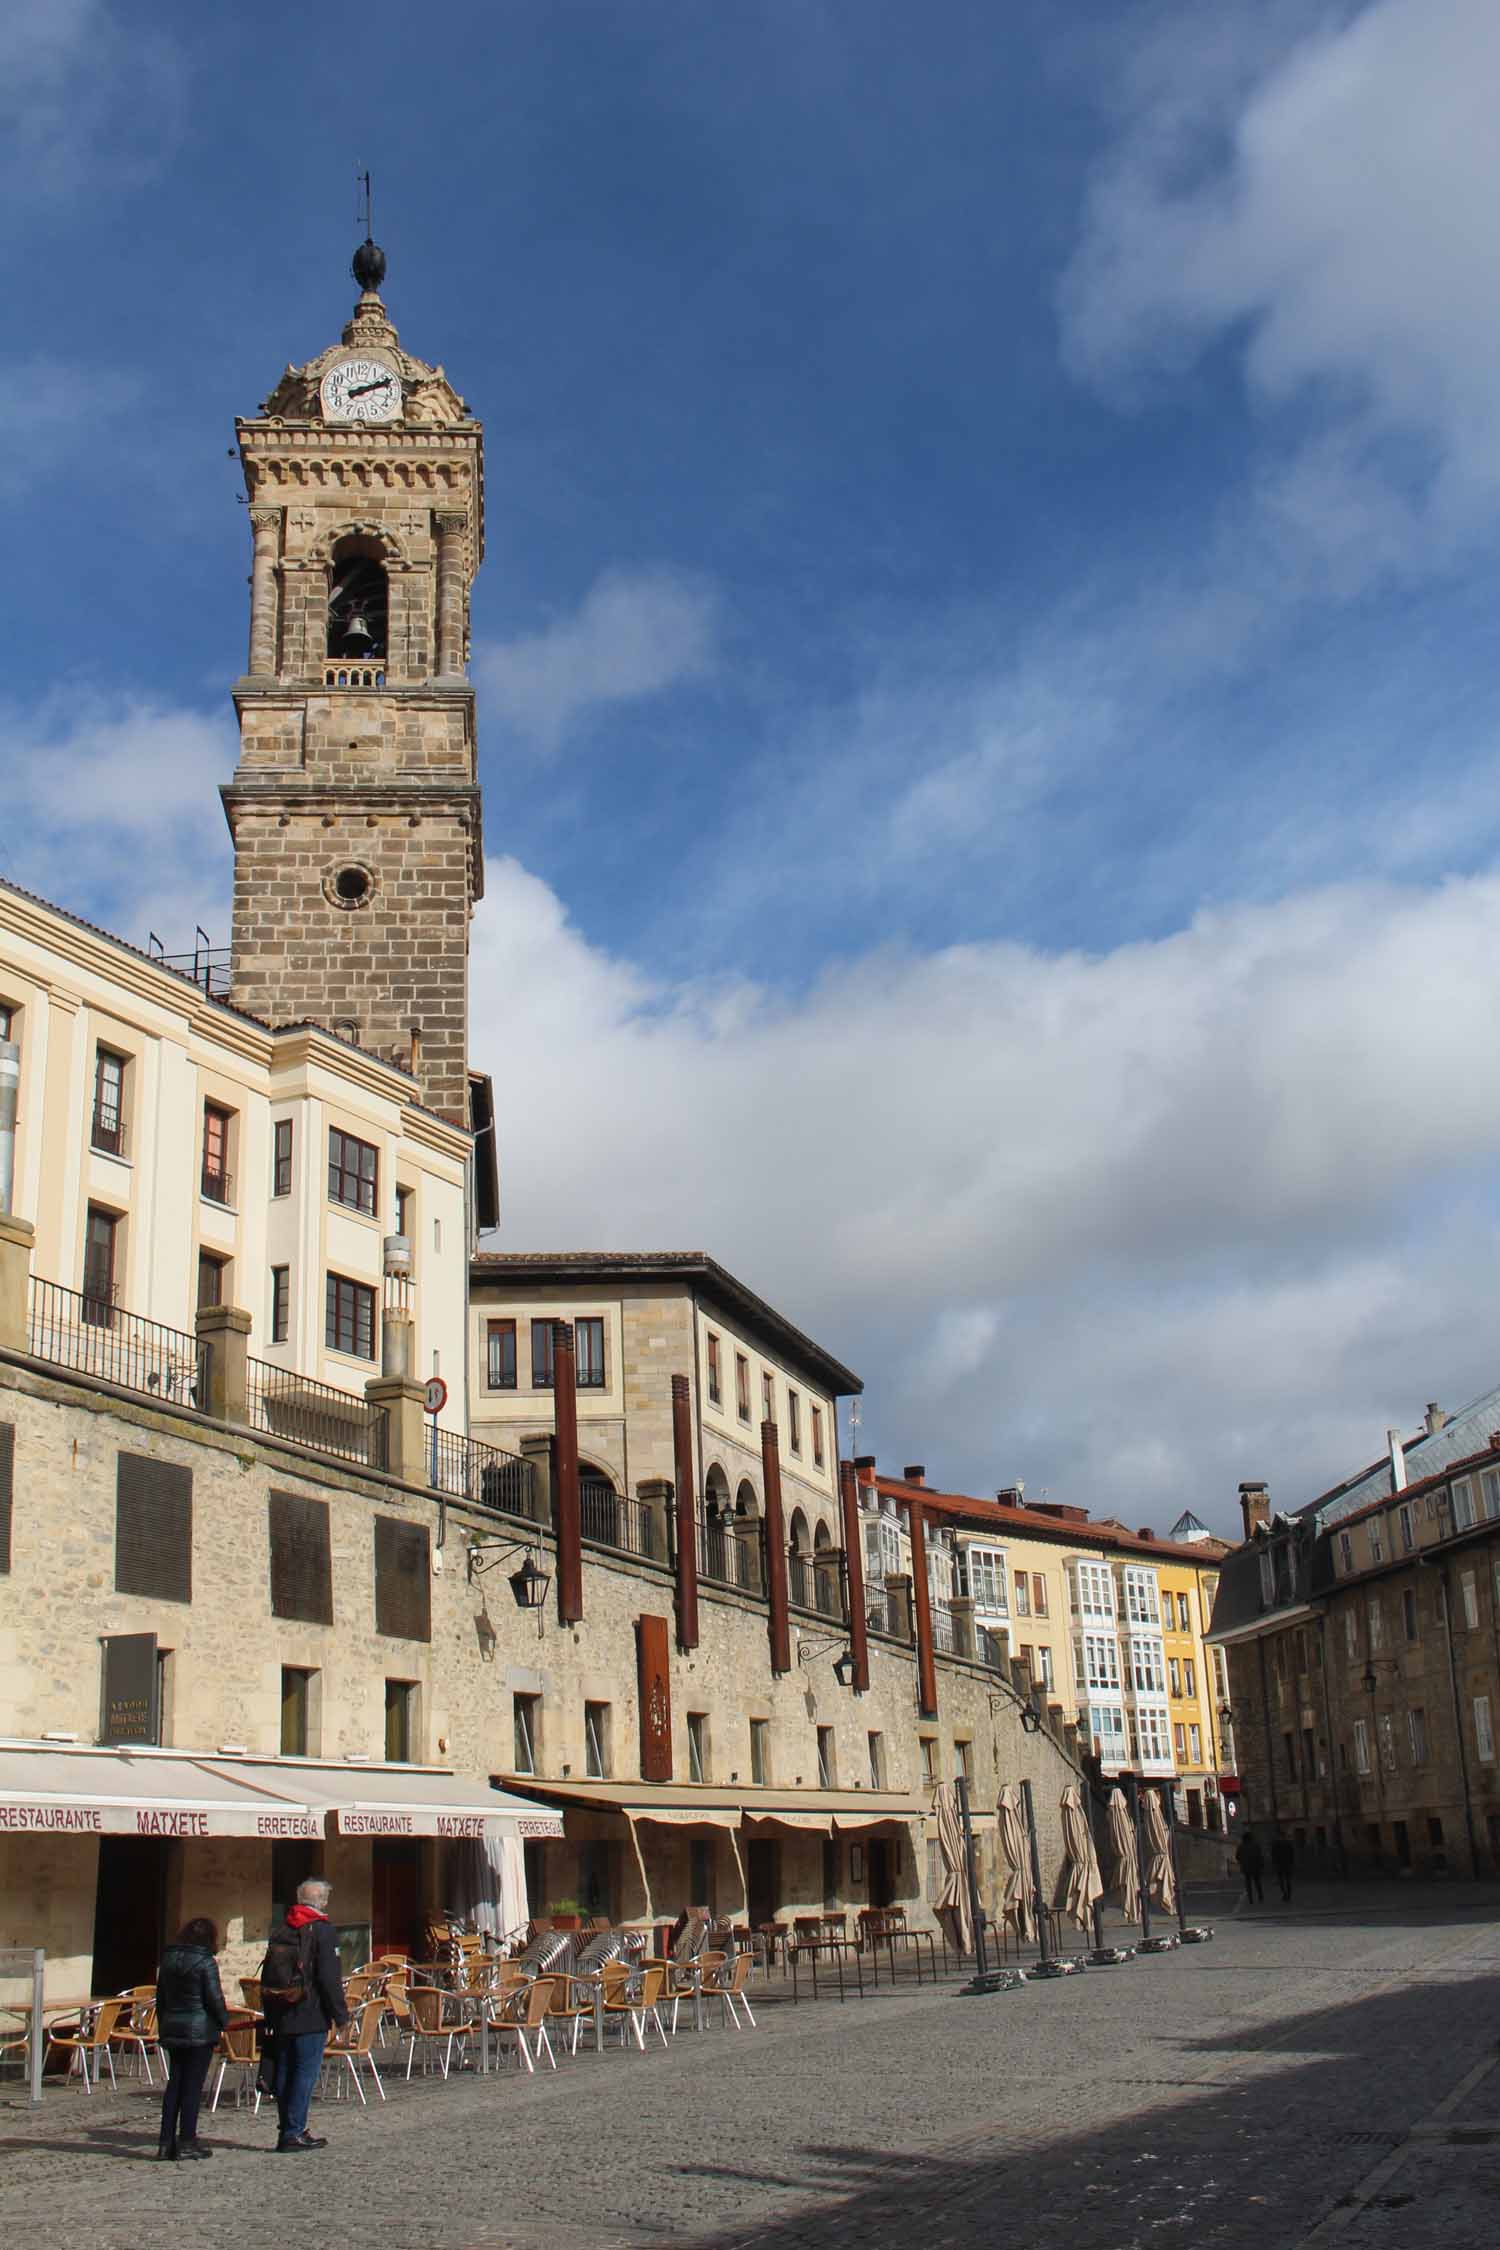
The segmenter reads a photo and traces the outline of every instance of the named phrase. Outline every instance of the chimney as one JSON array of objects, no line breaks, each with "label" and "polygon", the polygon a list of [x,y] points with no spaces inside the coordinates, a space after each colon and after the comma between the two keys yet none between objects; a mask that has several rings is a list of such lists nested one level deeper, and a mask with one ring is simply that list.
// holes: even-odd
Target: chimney
[{"label": "chimney", "polygon": [[873,1492],[876,1482],[877,1457],[872,1455],[855,1456],[853,1464],[858,1482]]},{"label": "chimney", "polygon": [[1395,1428],[1388,1428],[1387,1435],[1393,1493],[1405,1489],[1407,1479],[1403,1444],[1399,1430]]},{"label": "chimney", "polygon": [[1248,1540],[1256,1528],[1268,1522],[1271,1513],[1268,1486],[1262,1481],[1242,1481],[1238,1486],[1242,1516],[1244,1537]]},{"label": "chimney", "polygon": [[905,1466],[902,1473],[903,1481],[921,1488],[925,1482],[925,1465],[918,1464]]},{"label": "chimney", "polygon": [[996,1499],[999,1504],[1020,1509],[1025,1507],[1023,1486],[1019,1484],[1011,1487],[999,1488],[996,1493]]},{"label": "chimney", "polygon": [[1437,1402],[1428,1402],[1425,1409],[1424,1418],[1425,1428],[1428,1435],[1436,1434],[1449,1420],[1449,1416]]},{"label": "chimney", "polygon": [[1157,1537],[1153,1527],[1147,1526],[1140,1526],[1137,1530],[1137,1536],[1141,1539],[1154,1541]]}]

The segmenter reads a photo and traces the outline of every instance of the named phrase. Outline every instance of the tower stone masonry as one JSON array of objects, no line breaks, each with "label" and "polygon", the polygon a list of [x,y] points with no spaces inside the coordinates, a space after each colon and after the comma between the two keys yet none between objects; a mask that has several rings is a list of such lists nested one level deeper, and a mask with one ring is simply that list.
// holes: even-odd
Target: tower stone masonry
[{"label": "tower stone masonry", "polygon": [[482,430],[441,370],[404,353],[377,292],[385,260],[367,243],[354,261],[363,292],[339,343],[283,376],[256,416],[236,422],[252,537],[248,668],[233,690],[240,730],[240,761],[222,796],[235,849],[231,999],[274,1025],[311,1019],[414,1071],[428,1107],[467,1123],[467,972],[469,921],[484,878],[473,691],[467,677],[469,591],[483,552]]}]

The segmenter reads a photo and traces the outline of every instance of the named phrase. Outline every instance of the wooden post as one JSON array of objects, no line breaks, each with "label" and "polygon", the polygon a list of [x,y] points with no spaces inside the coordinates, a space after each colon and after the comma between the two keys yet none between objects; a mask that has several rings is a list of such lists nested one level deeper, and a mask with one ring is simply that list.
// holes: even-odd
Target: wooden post
[{"label": "wooden post", "polygon": [[699,1644],[698,1577],[696,1539],[697,1505],[693,1460],[689,1380],[685,1375],[672,1376],[672,1406],[675,1495],[677,1643],[682,1651],[694,1649]]},{"label": "wooden post", "polygon": [[852,1461],[840,1460],[839,1483],[842,1531],[848,1599],[850,1647],[854,1662],[852,1685],[855,1692],[867,1692],[870,1685],[868,1631],[863,1564],[862,1535],[858,1506],[856,1473]]},{"label": "wooden post", "polygon": [[910,1500],[907,1504],[912,1558],[912,1591],[917,1663],[919,1713],[925,1717],[935,1717],[939,1709],[934,1657],[931,1606],[926,1561],[924,1509],[920,1502]]},{"label": "wooden post", "polygon": [[774,1421],[767,1419],[761,1423],[766,1548],[765,1563],[769,1602],[768,1631],[772,1674],[785,1674],[791,1670],[790,1632],[788,1600],[788,1562],[781,1493],[778,1432]]},{"label": "wooden post", "polygon": [[554,1466],[554,1505],[557,1542],[558,1612],[561,1623],[573,1624],[583,1619],[583,1597],[574,1332],[570,1323],[560,1321],[552,1323],[555,1445]]}]

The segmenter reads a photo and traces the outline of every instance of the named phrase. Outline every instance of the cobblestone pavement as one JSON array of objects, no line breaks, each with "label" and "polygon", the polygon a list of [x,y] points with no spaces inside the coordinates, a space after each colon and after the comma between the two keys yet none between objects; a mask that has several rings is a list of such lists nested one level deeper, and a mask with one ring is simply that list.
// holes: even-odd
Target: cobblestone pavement
[{"label": "cobblestone pavement", "polygon": [[762,2250],[965,2246],[1005,2236],[1034,2250],[1128,2250],[1181,2243],[1214,2250],[1491,2250],[1500,2239],[1500,1895],[1486,1891],[1387,1889],[1309,1895],[1243,1914],[1227,1892],[1197,1906],[1217,1923],[1214,1943],[993,1997],[960,1997],[958,1981],[794,2008],[773,1978],[757,2031],[683,2031],[667,2051],[564,2058],[558,2072],[391,2083],[386,2106],[324,2102],[313,2114],[330,2147],[293,2163],[272,2157],[274,2121],[225,2108],[205,2128],[218,2153],[210,2165],[156,2165],[153,2097],[133,2085],[116,2097],[50,2088],[41,2112],[0,2100],[0,2224],[45,2228],[50,2249],[154,2250],[166,2234],[196,2250],[255,2243],[310,2250],[401,2244],[416,2250]]}]

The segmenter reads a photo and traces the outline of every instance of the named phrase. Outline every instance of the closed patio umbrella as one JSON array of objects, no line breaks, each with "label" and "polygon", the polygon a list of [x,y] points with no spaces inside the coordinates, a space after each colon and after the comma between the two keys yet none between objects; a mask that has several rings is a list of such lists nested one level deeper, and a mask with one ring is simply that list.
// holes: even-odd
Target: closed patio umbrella
[{"label": "closed patio umbrella", "polygon": [[1154,1787],[1143,1790],[1143,1809],[1147,1855],[1146,1875],[1149,1895],[1168,1913],[1175,1913],[1177,1903],[1169,1840],[1159,1792]]},{"label": "closed patio umbrella", "polygon": [[1138,1922],[1140,1917],[1140,1878],[1133,1823],[1121,1788],[1115,1787],[1110,1791],[1107,1812],[1112,1862],[1111,1887],[1115,1890],[1121,1911],[1127,1922]]},{"label": "closed patio umbrella", "polygon": [[945,1881],[934,1908],[961,1957],[971,1951],[973,1942],[961,1812],[956,1785],[950,1782],[939,1784],[933,1800]]},{"label": "closed patio umbrella", "polygon": [[1091,1928],[1094,1905],[1104,1890],[1089,1824],[1083,1809],[1080,1790],[1075,1782],[1064,1787],[1060,1800],[1064,1861],[1058,1880],[1055,1897],[1056,1908],[1087,1931]]},{"label": "closed patio umbrella", "polygon": [[997,1822],[1002,1874],[1001,1919],[1015,1930],[1019,1939],[1025,1940],[1034,1935],[1025,1867],[1026,1850],[1016,1784],[1003,1784],[998,1794]]}]

